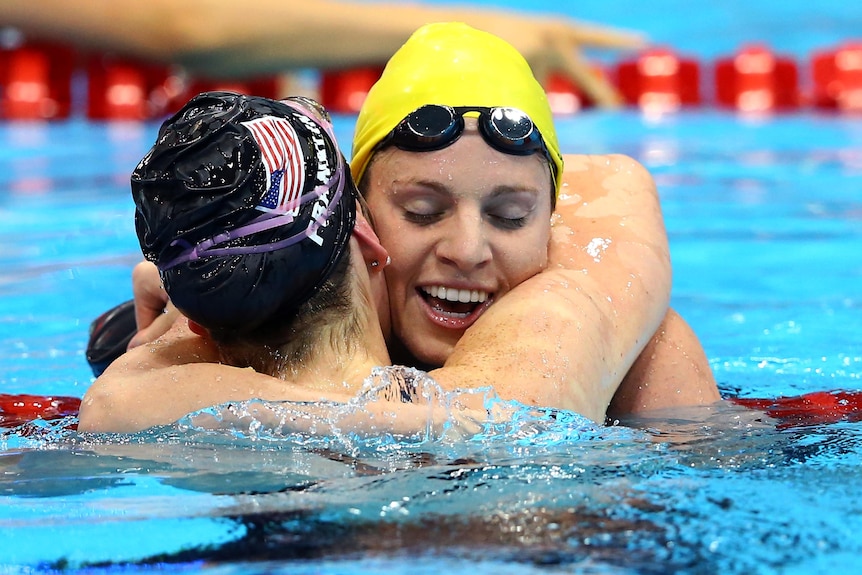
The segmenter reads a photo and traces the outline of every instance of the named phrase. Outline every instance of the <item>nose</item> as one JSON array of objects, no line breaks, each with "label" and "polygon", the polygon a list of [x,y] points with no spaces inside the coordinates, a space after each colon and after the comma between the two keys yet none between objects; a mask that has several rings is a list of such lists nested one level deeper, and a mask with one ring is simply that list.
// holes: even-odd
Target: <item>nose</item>
[{"label": "nose", "polygon": [[436,253],[439,259],[465,272],[482,266],[491,260],[492,252],[485,224],[480,214],[466,210],[460,216],[451,220],[449,228],[438,243]]}]

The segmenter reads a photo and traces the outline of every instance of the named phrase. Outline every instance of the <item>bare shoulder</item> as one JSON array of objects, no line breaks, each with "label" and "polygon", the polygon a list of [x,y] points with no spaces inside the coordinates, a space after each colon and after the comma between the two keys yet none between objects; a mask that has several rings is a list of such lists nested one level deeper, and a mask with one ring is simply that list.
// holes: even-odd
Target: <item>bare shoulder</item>
[{"label": "bare shoulder", "polygon": [[[667,258],[667,240],[659,198],[652,176],[642,164],[627,156],[616,154],[612,155],[567,155],[563,186],[552,221],[553,228],[550,258],[552,264],[576,265],[585,269],[598,268],[597,273],[640,270],[641,264],[630,268],[633,261],[642,257],[642,247],[647,246],[656,251],[661,259]],[[621,269],[616,267],[608,260],[609,251],[619,251]]]},{"label": "bare shoulder", "polygon": [[146,427],[144,424],[138,425],[137,416],[143,417],[152,407],[165,403],[171,404],[173,394],[179,394],[187,382],[180,382],[169,372],[172,367],[185,364],[218,361],[217,351],[211,343],[191,332],[186,319],[179,317],[170,330],[157,340],[128,351],[112,363],[90,386],[84,396],[79,417],[79,429],[83,431],[129,431]]},{"label": "bare shoulder", "polygon": [[566,155],[562,189],[558,204],[558,212],[574,206],[604,198],[611,199],[619,197],[632,197],[651,202],[657,198],[654,180],[648,170],[633,158],[618,154],[609,155]]},{"label": "bare shoulder", "polygon": [[607,154],[603,155],[589,154],[564,154],[565,174],[588,171],[608,173],[625,172],[631,172],[637,175],[649,177],[649,172],[641,163],[627,155],[619,154]]},{"label": "bare shoulder", "polygon": [[178,316],[168,331],[158,338],[146,344],[133,349],[119,358],[127,364],[134,362],[141,369],[150,369],[191,363],[214,362],[219,361],[219,354],[212,340],[200,336],[192,332],[188,325],[188,320],[182,316]]}]

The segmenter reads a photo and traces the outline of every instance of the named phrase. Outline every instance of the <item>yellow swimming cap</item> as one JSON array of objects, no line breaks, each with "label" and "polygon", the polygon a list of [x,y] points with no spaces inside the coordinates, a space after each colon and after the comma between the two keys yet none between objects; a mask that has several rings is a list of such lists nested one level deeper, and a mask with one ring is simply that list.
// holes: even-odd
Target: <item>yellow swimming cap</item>
[{"label": "yellow swimming cap", "polygon": [[358,116],[353,143],[352,174],[358,183],[364,173],[376,145],[410,113],[426,103],[454,106],[515,107],[527,113],[539,130],[556,169],[556,191],[559,195],[563,169],[563,162],[546,93],[536,79],[523,56],[502,39],[462,23],[437,23],[423,26],[413,34],[389,61],[381,77],[369,92]]}]

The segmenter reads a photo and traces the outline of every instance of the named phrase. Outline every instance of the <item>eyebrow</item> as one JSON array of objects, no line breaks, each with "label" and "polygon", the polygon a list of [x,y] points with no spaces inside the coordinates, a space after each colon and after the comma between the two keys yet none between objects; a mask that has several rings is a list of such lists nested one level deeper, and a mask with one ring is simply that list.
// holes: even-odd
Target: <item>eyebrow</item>
[{"label": "eyebrow", "polygon": [[541,190],[530,187],[505,185],[501,185],[494,188],[490,195],[488,196],[496,198],[504,195],[526,193],[535,194],[544,193],[544,190]]},{"label": "eyebrow", "polygon": [[[397,180],[393,184],[404,185],[414,185],[429,189],[434,192],[444,195],[452,196],[456,196],[452,188],[445,183],[437,180],[415,179]],[[546,193],[544,189],[537,189],[527,186],[516,186],[505,184],[499,184],[486,196],[492,198],[497,198],[510,194],[533,193],[537,194],[542,193]]]}]

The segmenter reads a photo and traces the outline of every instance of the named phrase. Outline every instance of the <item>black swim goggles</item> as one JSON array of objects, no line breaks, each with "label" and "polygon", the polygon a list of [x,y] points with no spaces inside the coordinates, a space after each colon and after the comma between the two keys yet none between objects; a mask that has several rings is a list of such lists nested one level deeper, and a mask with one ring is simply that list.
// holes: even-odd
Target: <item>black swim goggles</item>
[{"label": "black swim goggles", "polygon": [[393,145],[405,151],[417,152],[439,150],[453,144],[462,134],[465,126],[464,115],[470,112],[478,112],[478,126],[483,139],[490,145],[499,151],[508,154],[525,156],[541,151],[548,159],[553,171],[555,166],[539,131],[532,119],[524,111],[510,107],[482,107],[470,106],[452,107],[444,105],[426,104],[408,114],[376,147],[380,149]]}]

